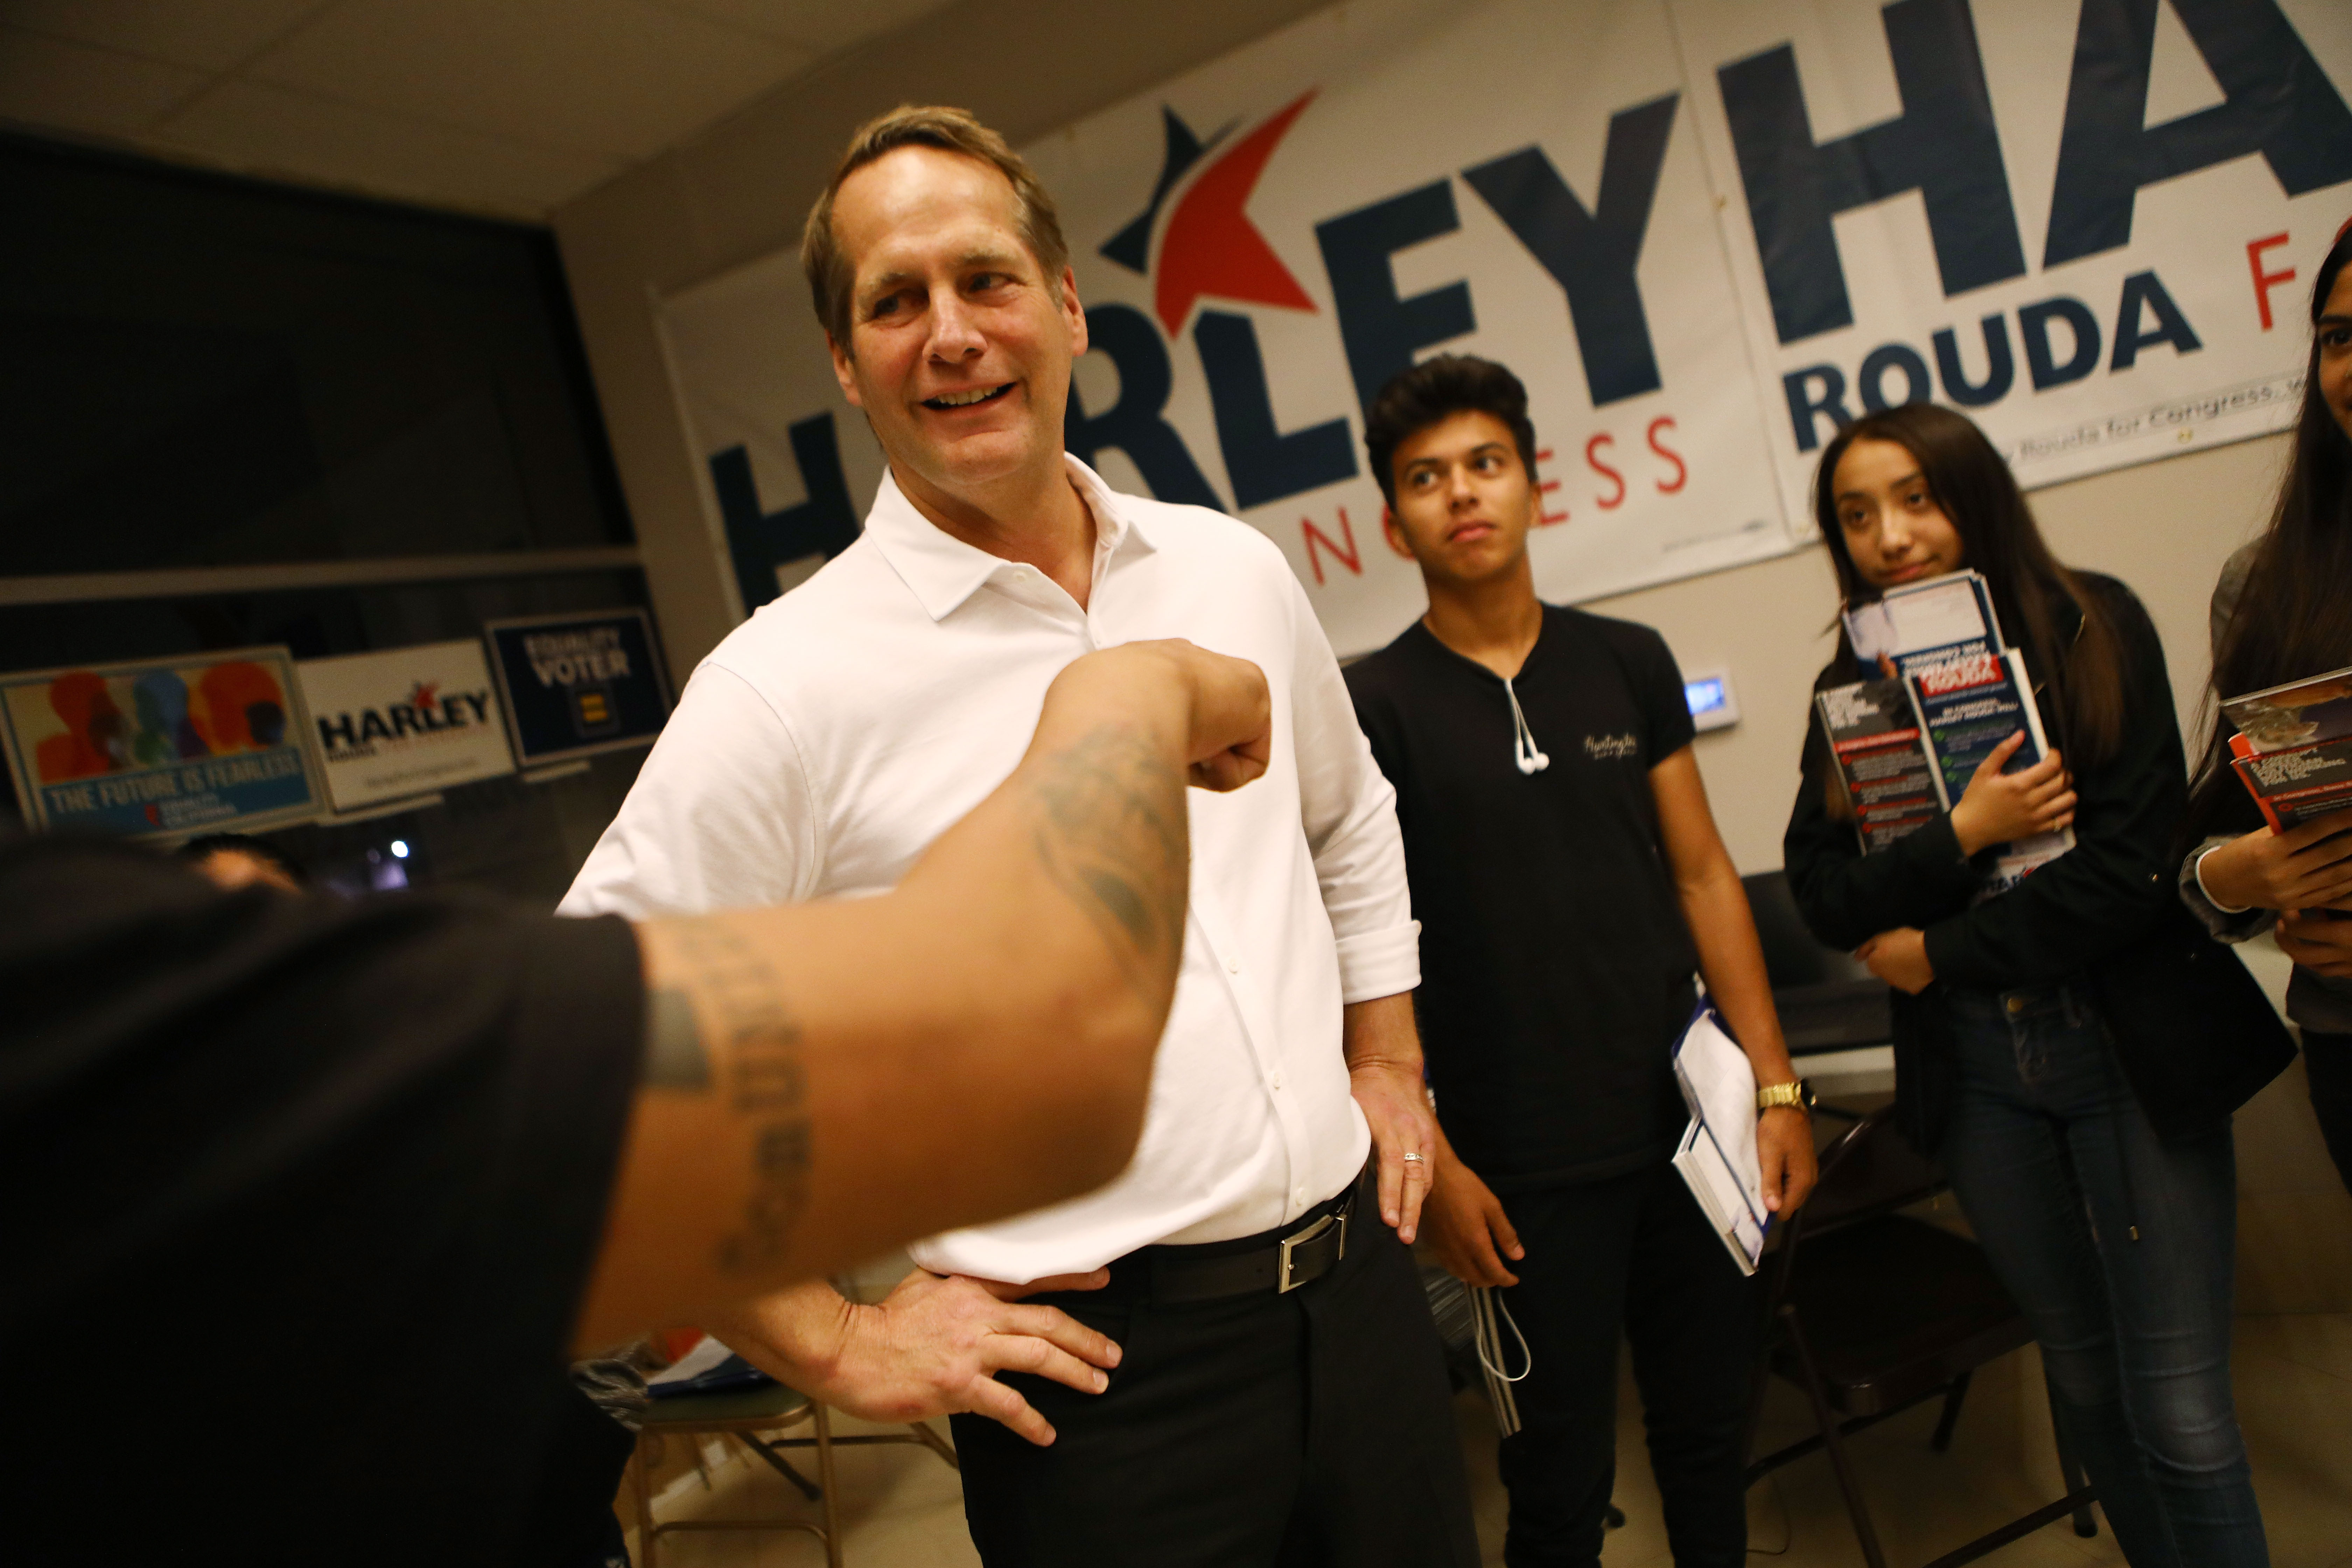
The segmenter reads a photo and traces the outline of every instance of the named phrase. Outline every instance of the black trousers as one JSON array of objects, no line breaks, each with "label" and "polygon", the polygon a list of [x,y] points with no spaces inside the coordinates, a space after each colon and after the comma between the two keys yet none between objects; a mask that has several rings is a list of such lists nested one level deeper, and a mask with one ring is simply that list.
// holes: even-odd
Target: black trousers
[{"label": "black trousers", "polygon": [[2352,1034],[2326,1033],[2305,1029],[2301,1032],[2311,1102],[2328,1151],[2347,1189],[2352,1189]]},{"label": "black trousers", "polygon": [[1743,1434],[1757,1326],[1753,1280],[1741,1274],[1671,1165],[1661,1164],[1626,1176],[1513,1194],[1502,1200],[1528,1255],[1512,1268],[1521,1282],[1500,1296],[1528,1344],[1532,1370],[1514,1389],[1523,1429],[1500,1445],[1500,1471],[1510,1498],[1505,1563],[1511,1568],[1597,1568],[1615,1470],[1615,1402],[1620,1334],[1630,1341],[1652,1461],[1676,1568],[1741,1568],[1747,1550]]},{"label": "black trousers", "polygon": [[[1171,1306],[1150,1300],[1140,1253],[1115,1263],[1108,1290],[1038,1296],[1121,1344],[1122,1359],[1103,1394],[1088,1395],[1030,1374],[1003,1374],[1058,1431],[1056,1443],[1040,1449],[983,1416],[953,1416],[971,1538],[989,1568],[1476,1568],[1479,1557],[1440,1345],[1412,1258],[1363,1192],[1349,1225],[1346,1256],[1328,1274],[1298,1289]],[[1255,1237],[1183,1251],[1242,1251],[1271,1239]]]}]

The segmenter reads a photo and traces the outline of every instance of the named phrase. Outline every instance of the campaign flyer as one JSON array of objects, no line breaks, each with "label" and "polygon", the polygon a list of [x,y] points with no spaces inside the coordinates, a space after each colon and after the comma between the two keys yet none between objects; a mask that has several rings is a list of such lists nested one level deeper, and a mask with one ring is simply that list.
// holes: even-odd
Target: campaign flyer
[{"label": "campaign flyer", "polygon": [[460,640],[303,661],[298,668],[331,798],[337,812],[355,811],[515,771],[501,709],[480,642]]},{"label": "campaign flyer", "polygon": [[2223,700],[2219,706],[2236,731],[2231,741],[2233,766],[2274,830],[2279,831],[2352,805],[2352,668],[2344,668]]},{"label": "campaign flyer", "polygon": [[1882,848],[1931,821],[1942,806],[1919,722],[1903,682],[1888,678],[1823,690],[1816,694],[1816,705],[1867,853]]},{"label": "campaign flyer", "polygon": [[514,754],[523,766],[531,767],[653,742],[666,721],[672,702],[650,618],[642,608],[486,622],[484,634],[512,738]]},{"label": "campaign flyer", "polygon": [[1917,667],[1906,676],[1935,763],[1939,794],[1946,810],[1958,803],[1978,768],[2000,743],[2022,729],[2028,737],[2001,771],[2009,773],[2040,763],[2046,744],[2021,656],[2014,649],[2002,653],[1979,651]]},{"label": "campaign flyer", "polygon": [[135,837],[176,837],[209,832],[254,830],[323,816],[326,795],[310,748],[289,649],[270,647],[0,675],[0,739],[29,822],[41,828],[76,826]]}]

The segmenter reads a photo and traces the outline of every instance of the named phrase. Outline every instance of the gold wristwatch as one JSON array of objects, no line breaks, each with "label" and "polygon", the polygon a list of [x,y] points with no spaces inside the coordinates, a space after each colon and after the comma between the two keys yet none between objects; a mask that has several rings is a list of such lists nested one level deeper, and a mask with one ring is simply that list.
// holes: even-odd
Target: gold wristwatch
[{"label": "gold wristwatch", "polygon": [[1793,1107],[1809,1112],[1816,1099],[1808,1082],[1800,1078],[1789,1081],[1759,1088],[1756,1096],[1758,1112],[1780,1107]]}]

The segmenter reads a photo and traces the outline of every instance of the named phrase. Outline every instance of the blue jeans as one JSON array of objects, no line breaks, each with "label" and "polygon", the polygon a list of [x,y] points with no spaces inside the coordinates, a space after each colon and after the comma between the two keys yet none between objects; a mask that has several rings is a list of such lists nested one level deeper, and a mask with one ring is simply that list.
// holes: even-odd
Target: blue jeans
[{"label": "blue jeans", "polygon": [[1960,1083],[1942,1155],[1969,1224],[2040,1341],[2059,1416],[2133,1568],[2263,1568],[2269,1558],[2232,1399],[2230,1373],[2234,1247],[2234,1152],[2229,1129],[2189,1143],[2161,1142],[2124,1080],[2102,1018],[2078,988],[2058,985],[2000,993],[1947,987]]}]

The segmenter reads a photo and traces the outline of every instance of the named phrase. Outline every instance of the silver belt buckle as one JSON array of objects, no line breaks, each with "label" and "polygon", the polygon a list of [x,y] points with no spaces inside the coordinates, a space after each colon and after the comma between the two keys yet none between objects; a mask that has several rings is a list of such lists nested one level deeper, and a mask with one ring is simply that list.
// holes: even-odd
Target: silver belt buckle
[{"label": "silver belt buckle", "polygon": [[1339,1258],[1344,1258],[1346,1219],[1345,1214],[1328,1214],[1307,1228],[1282,1241],[1278,1247],[1277,1294],[1286,1293],[1308,1281],[1293,1279],[1293,1249],[1322,1237],[1336,1226],[1339,1229]]}]

